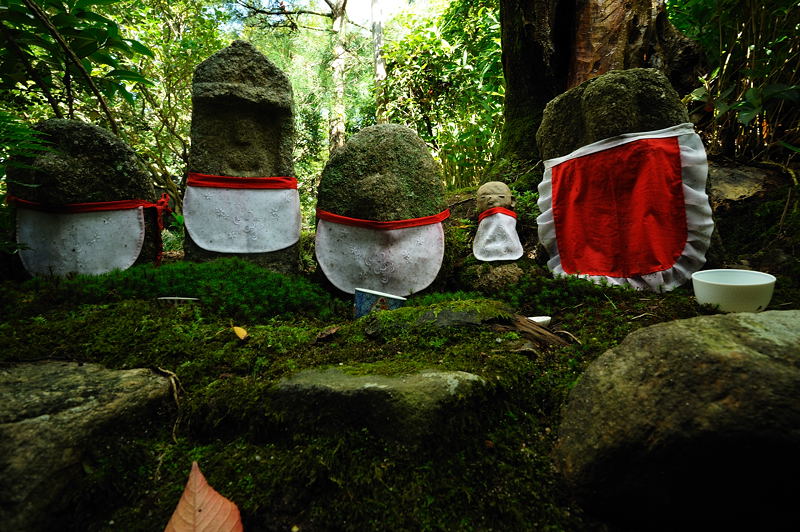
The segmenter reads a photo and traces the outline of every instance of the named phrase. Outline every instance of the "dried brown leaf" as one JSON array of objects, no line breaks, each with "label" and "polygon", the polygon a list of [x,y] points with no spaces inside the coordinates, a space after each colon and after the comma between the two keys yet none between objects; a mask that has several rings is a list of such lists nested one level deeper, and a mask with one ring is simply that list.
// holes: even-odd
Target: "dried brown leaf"
[{"label": "dried brown leaf", "polygon": [[244,532],[239,511],[236,505],[213,489],[206,480],[197,463],[193,462],[191,472],[183,494],[164,532]]}]

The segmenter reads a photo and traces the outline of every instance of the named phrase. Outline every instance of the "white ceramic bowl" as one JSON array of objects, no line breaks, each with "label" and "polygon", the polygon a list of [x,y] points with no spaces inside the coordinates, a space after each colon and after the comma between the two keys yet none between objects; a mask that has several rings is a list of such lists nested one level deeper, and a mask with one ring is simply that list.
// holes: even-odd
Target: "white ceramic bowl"
[{"label": "white ceramic bowl", "polygon": [[692,280],[695,296],[699,304],[717,305],[722,312],[757,312],[765,309],[771,300],[776,279],[773,275],[756,271],[733,269],[714,269],[692,273]]}]

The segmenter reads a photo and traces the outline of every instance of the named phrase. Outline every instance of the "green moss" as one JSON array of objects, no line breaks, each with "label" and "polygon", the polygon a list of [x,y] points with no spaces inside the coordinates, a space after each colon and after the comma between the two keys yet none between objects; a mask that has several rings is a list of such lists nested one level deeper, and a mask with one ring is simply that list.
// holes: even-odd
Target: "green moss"
[{"label": "green moss", "polygon": [[[592,528],[562,491],[548,457],[557,429],[558,415],[567,393],[586,365],[638,327],[707,312],[696,306],[686,288],[660,295],[595,285],[579,279],[555,279],[531,261],[518,262],[525,273],[518,284],[488,298],[464,291],[417,294],[403,308],[351,320],[350,302],[338,301],[304,278],[282,280],[307,307],[288,313],[284,302],[269,303],[253,320],[240,320],[212,305],[238,285],[226,280],[235,272],[243,272],[256,293],[246,296],[271,301],[265,291],[279,285],[278,278],[252,279],[264,271],[236,263],[190,265],[207,269],[135,269],[129,274],[91,280],[42,280],[1,286],[0,296],[7,319],[0,325],[0,359],[6,362],[50,358],[97,362],[116,368],[159,367],[176,373],[181,384],[180,408],[162,412],[147,425],[134,425],[126,437],[107,433],[85,452],[83,484],[73,490],[71,530],[152,530],[164,527],[179,499],[193,460],[197,460],[212,486],[240,506],[246,530],[288,530],[294,525],[306,530],[450,530],[579,530]],[[322,432],[303,429],[291,413],[275,406],[274,387],[279,380],[304,368],[336,367],[353,374],[401,375],[428,369],[467,371],[492,383],[492,400],[449,421],[446,431],[416,445],[371,433],[357,418],[337,431]],[[165,279],[178,281],[185,270],[211,283],[207,303],[171,306],[154,302],[152,293]],[[512,314],[554,316],[551,328],[573,343],[564,348],[533,344],[510,326]],[[243,342],[230,330],[233,324],[246,327],[250,338]],[[329,318],[319,319],[323,308],[330,308]]]},{"label": "green moss", "polygon": [[415,218],[434,215],[444,209],[444,188],[439,167],[435,162],[425,144],[413,130],[396,124],[382,124],[365,128],[349,139],[345,146],[332,154],[322,173],[318,190],[318,208],[349,217],[384,221]]}]

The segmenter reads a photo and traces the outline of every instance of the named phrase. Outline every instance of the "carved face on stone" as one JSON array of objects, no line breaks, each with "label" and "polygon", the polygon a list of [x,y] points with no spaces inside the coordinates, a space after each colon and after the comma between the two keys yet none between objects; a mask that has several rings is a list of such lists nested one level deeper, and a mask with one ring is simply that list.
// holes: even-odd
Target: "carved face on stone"
[{"label": "carved face on stone", "polygon": [[479,188],[477,192],[477,209],[479,213],[494,207],[513,208],[515,204],[511,191],[507,185],[501,182],[493,181],[486,183]]},{"label": "carved face on stone", "polygon": [[196,158],[195,165],[206,173],[247,177],[254,177],[278,175],[277,153],[279,150],[280,134],[275,117],[265,110],[254,105],[242,102],[237,106],[223,100],[215,105],[206,102],[196,105],[193,121],[193,142],[197,143],[197,148],[193,154]]}]

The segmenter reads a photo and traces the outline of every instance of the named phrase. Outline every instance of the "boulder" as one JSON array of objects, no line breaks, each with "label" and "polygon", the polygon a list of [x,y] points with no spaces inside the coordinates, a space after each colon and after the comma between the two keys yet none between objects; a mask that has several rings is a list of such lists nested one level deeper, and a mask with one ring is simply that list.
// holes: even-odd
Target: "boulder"
[{"label": "boulder", "polygon": [[[212,175],[240,177],[294,177],[293,157],[294,135],[293,93],[288,77],[250,43],[237,40],[199,64],[195,70],[192,88],[193,107],[191,129],[191,146],[188,165],[189,172]],[[237,256],[282,273],[298,272],[299,264],[299,249],[297,244],[276,251],[260,253],[224,253],[202,249],[187,232],[185,243],[185,256],[188,260],[203,261],[223,256]]]},{"label": "boulder", "polygon": [[689,121],[686,107],[664,74],[654,69],[635,68],[627,70],[617,70],[589,80],[551,100],[546,106],[536,139],[542,159],[546,160],[566,155],[580,147],[600,140],[621,134],[662,129]]},{"label": "boulder", "polygon": [[474,374],[458,371],[426,371],[406,376],[350,375],[338,369],[305,370],[283,380],[277,385],[272,406],[284,410],[291,430],[336,431],[344,427],[365,427],[383,436],[418,444],[430,437],[442,436],[487,398],[490,389],[486,380]]},{"label": "boulder", "polygon": [[[34,129],[43,134],[43,139],[49,143],[51,149],[41,152],[30,158],[18,161],[23,164],[8,167],[8,186],[10,194],[25,200],[52,205],[57,205],[139,199],[153,202],[157,198],[151,180],[133,150],[124,142],[103,128],[77,120],[59,119],[50,119],[37,124]],[[145,238],[136,263],[153,262],[160,248],[160,237],[155,209],[144,209]]]},{"label": "boulder", "polygon": [[363,129],[349,139],[345,146],[332,154],[322,173],[318,190],[318,208],[341,216],[380,221],[389,221],[416,218],[434,215],[444,209],[444,187],[439,166],[434,160],[427,146],[412,129],[396,124],[381,124]]},{"label": "boulder", "polygon": [[158,407],[171,400],[171,388],[169,380],[146,369],[110,370],[98,365],[49,361],[38,363],[26,363],[0,369],[0,502],[0,519],[4,529],[33,531],[60,529],[59,520],[68,518],[71,502],[81,495],[70,492],[84,475],[82,456],[93,444],[93,438],[125,431],[134,435],[138,430],[132,421],[144,420]]},{"label": "boulder", "polygon": [[677,529],[690,522],[699,528],[766,529],[785,522],[794,510],[796,478],[800,472],[800,357],[800,310],[704,316],[651,326],[637,331],[593,362],[572,390],[564,410],[554,457],[560,471],[588,511],[639,529]]}]

